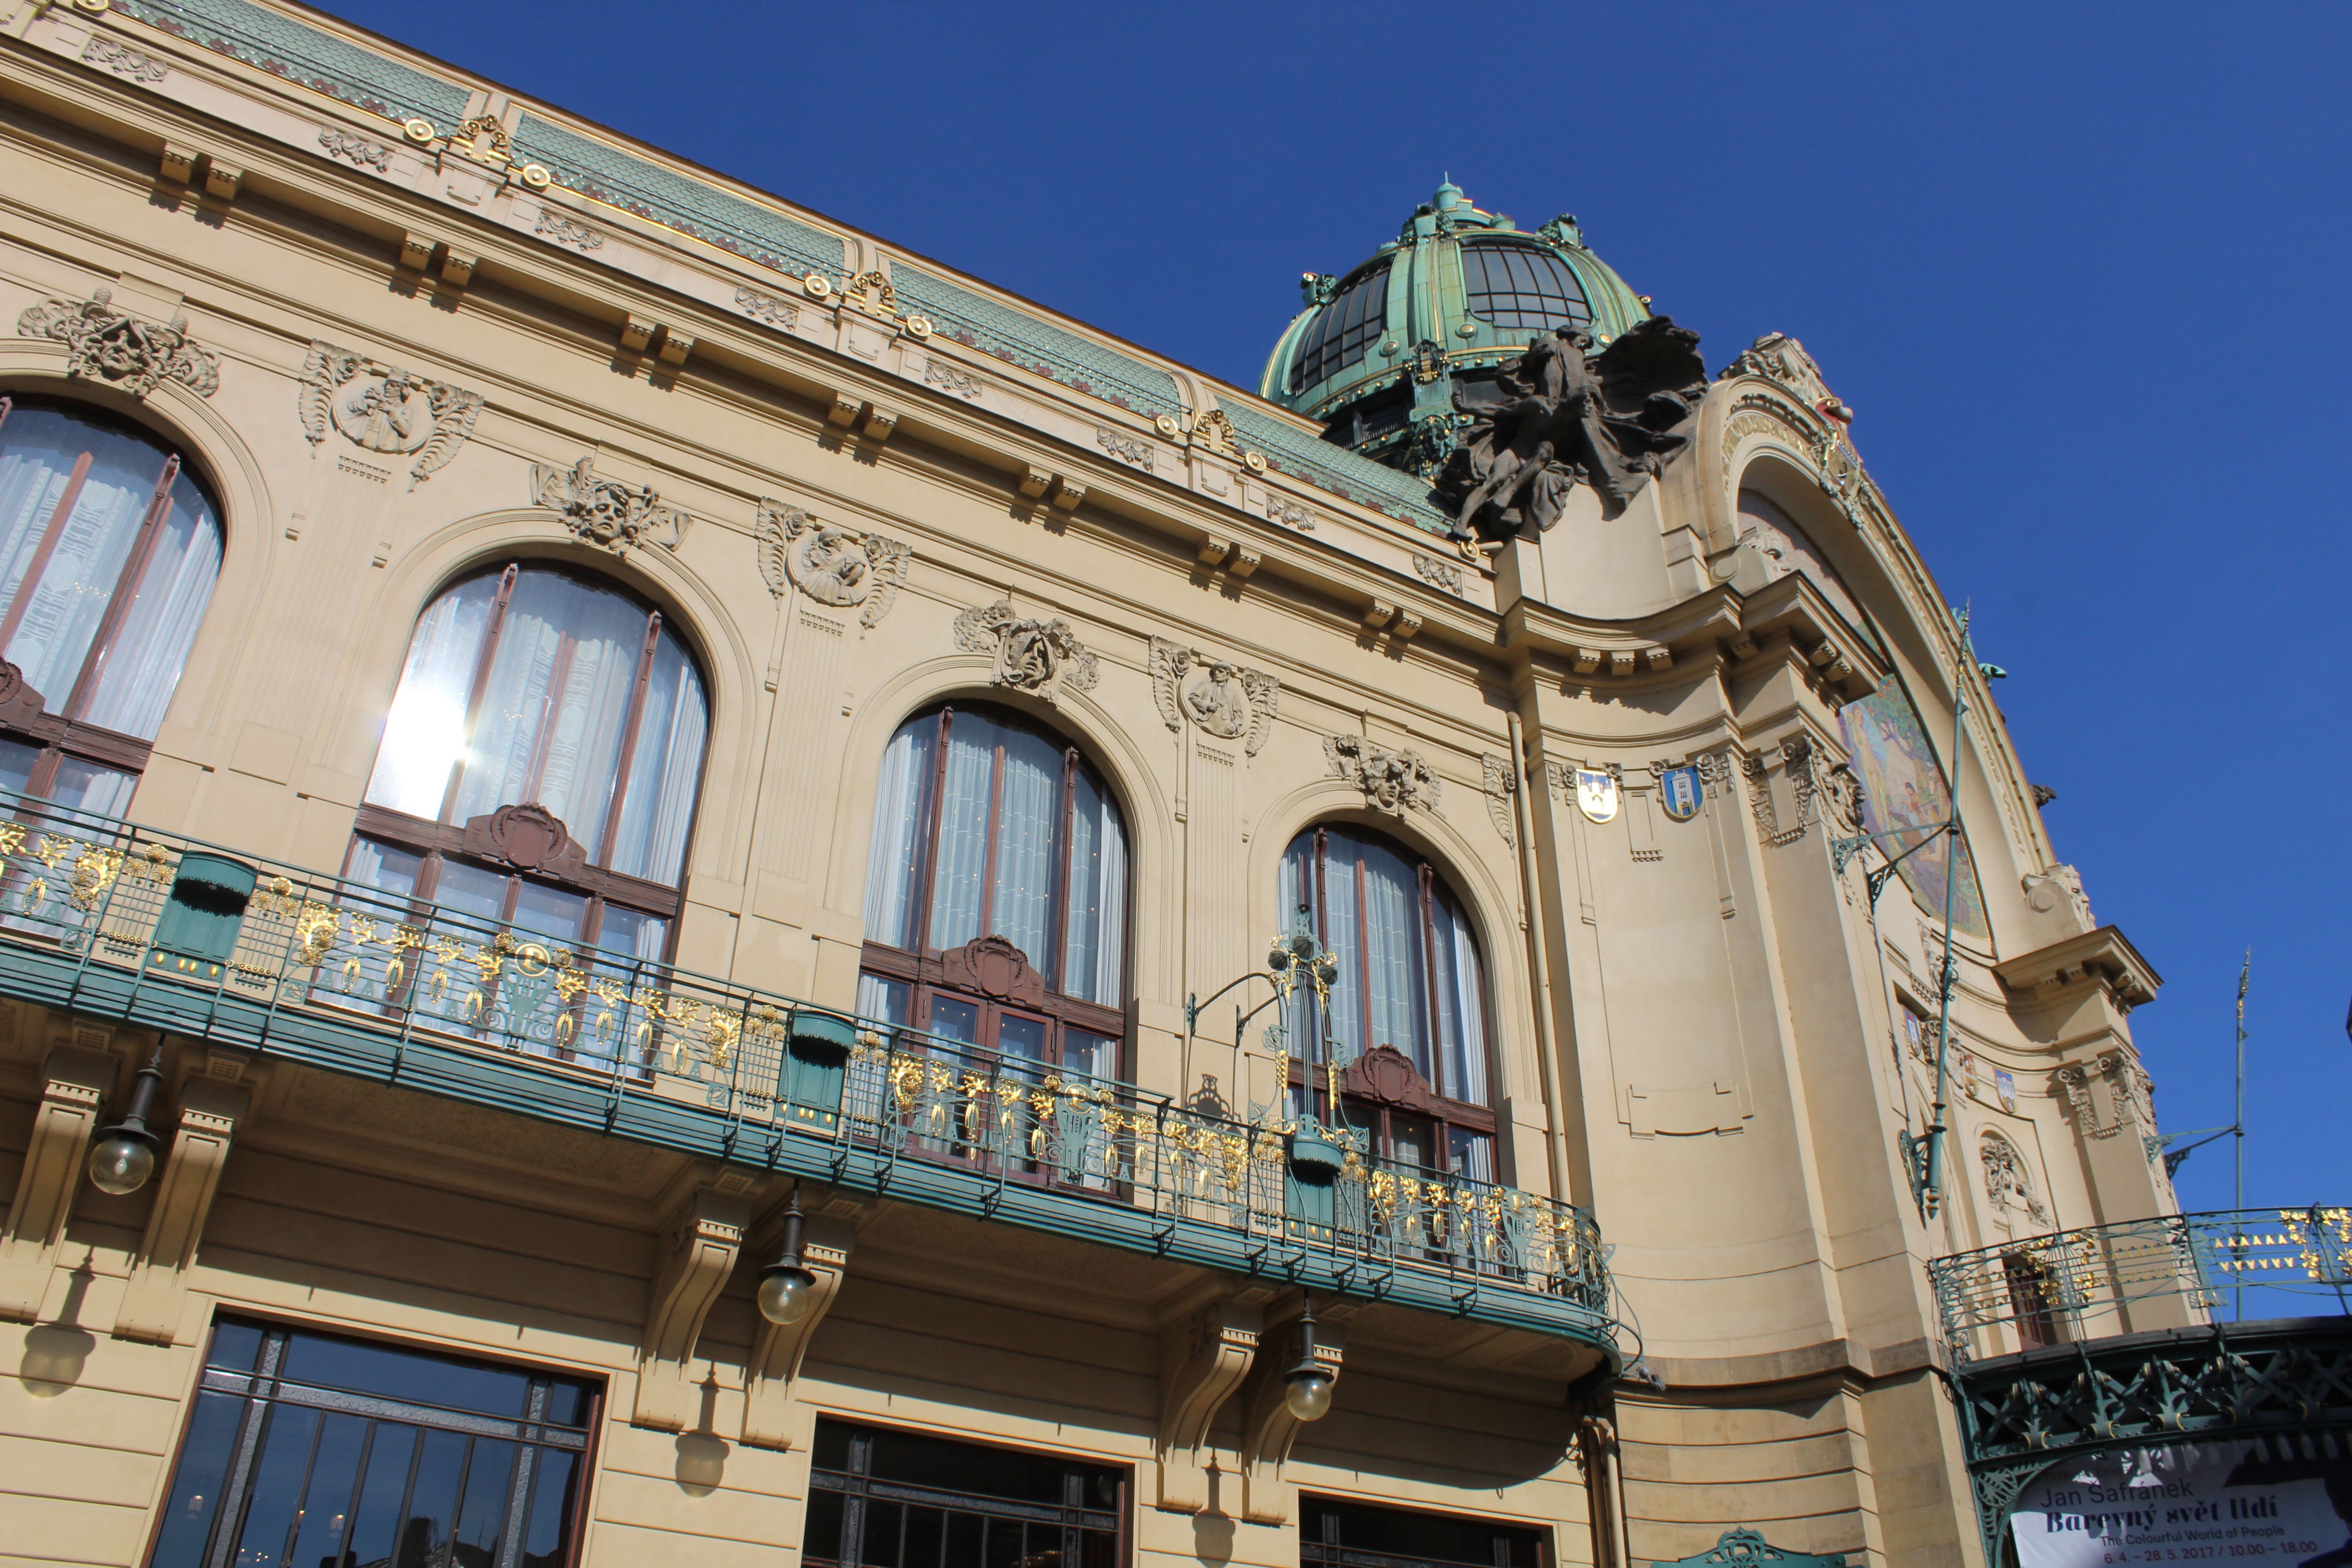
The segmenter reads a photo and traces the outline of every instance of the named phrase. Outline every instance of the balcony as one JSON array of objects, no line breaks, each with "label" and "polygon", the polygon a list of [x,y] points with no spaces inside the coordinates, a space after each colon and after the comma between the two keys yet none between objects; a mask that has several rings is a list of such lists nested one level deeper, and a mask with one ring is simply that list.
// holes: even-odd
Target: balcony
[{"label": "balcony", "polygon": [[1619,1363],[1604,1252],[1590,1213],[1531,1193],[1368,1159],[1341,1134],[1211,1115],[1123,1082],[1067,1072],[615,952],[562,946],[519,929],[195,841],[0,792],[0,994],[730,1163],[1183,1263],[1569,1338]]},{"label": "balcony", "polygon": [[1949,1358],[1963,1443],[1989,1562],[2000,1562],[2010,1509],[2032,1479],[2053,1466],[2095,1453],[2223,1436],[2263,1444],[2281,1454],[2336,1453],[2352,1433],[2352,1208],[2315,1206],[2305,1209],[2206,1212],[2060,1232],[1936,1259],[1927,1264]]}]

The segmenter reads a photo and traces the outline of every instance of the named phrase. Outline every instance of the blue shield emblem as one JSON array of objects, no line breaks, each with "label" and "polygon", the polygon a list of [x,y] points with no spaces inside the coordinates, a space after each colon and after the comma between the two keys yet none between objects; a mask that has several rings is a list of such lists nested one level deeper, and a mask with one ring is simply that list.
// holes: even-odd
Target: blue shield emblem
[{"label": "blue shield emblem", "polygon": [[1687,822],[1697,815],[1703,801],[1703,786],[1698,770],[1694,764],[1666,768],[1661,774],[1660,794],[1662,806],[1666,816],[1677,822]]}]

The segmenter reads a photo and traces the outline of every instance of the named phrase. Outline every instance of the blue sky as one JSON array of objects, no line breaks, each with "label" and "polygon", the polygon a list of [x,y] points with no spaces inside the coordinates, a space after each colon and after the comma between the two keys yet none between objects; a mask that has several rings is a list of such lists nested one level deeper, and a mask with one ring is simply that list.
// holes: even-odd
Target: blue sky
[{"label": "blue sky", "polygon": [[[2231,1005],[2242,949],[2253,948],[2247,1194],[2252,1204],[2352,1201],[2342,1113],[2351,1100],[2352,859],[2339,819],[2349,756],[2341,383],[2352,361],[2346,289],[2352,229],[2352,8],[2331,5],[920,5],[649,6],[586,1],[332,0],[338,14],[1251,386],[1308,269],[1340,272],[1370,253],[1448,173],[1479,203],[1532,225],[1565,209],[1634,289],[1701,333],[1710,366],[1774,329],[1801,338],[1859,416],[1853,439],[1951,599],[1973,601],[1980,653],[2012,672],[1996,689],[2032,777],[2061,792],[2046,819],[2104,920],[2120,925],[2168,982],[2133,1021],[2168,1131],[2230,1121]],[[2231,1203],[2227,1142],[2200,1152],[2179,1173],[2186,1207]]]}]

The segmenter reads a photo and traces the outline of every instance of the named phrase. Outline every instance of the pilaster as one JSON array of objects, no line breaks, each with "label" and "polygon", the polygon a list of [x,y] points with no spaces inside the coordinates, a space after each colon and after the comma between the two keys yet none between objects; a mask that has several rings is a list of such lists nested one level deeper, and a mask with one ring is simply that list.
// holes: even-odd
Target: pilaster
[{"label": "pilaster", "polygon": [[113,1055],[63,1045],[51,1050],[44,1068],[44,1085],[14,1199],[0,1230],[0,1318],[29,1322],[37,1318],[61,1247],[82,1164],[98,1123],[101,1101],[116,1080],[119,1064]]}]

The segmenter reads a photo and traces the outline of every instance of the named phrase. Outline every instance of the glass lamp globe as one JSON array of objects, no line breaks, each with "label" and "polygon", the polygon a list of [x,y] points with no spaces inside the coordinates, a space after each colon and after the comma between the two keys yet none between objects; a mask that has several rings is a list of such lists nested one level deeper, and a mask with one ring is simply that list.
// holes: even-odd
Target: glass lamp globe
[{"label": "glass lamp globe", "polygon": [[790,1325],[805,1317],[813,1305],[814,1277],[805,1268],[780,1265],[763,1271],[756,1296],[759,1310],[767,1321],[781,1325]]},{"label": "glass lamp globe", "polygon": [[93,1184],[109,1194],[121,1195],[138,1191],[151,1178],[155,1162],[153,1150],[146,1140],[126,1132],[117,1131],[100,1140],[92,1149],[89,1163],[89,1173]]},{"label": "glass lamp globe", "polygon": [[1303,1369],[1287,1374],[1285,1399],[1287,1409],[1296,1419],[1304,1422],[1318,1420],[1328,1413],[1331,1404],[1334,1380],[1328,1373],[1317,1369]]}]

